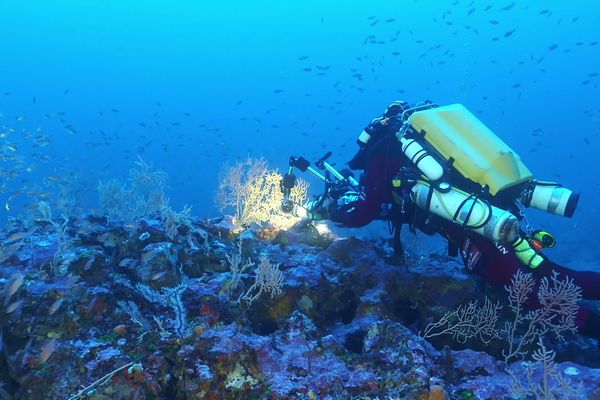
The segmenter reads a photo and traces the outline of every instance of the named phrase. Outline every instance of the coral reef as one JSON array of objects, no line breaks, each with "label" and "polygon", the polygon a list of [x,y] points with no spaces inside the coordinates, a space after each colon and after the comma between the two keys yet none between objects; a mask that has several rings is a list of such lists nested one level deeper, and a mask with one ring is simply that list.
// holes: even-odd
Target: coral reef
[{"label": "coral reef", "polygon": [[[183,227],[173,230],[161,216],[124,223],[93,216],[53,223],[48,217],[29,223],[13,219],[0,234],[3,265],[0,278],[4,303],[0,319],[0,377],[2,398],[33,399],[433,399],[511,398],[516,393],[555,393],[568,382],[580,398],[600,397],[600,374],[595,341],[568,333],[569,345],[557,342],[535,351],[533,362],[517,361],[505,364],[501,348],[470,336],[458,343],[439,335],[426,340],[419,333],[446,313],[478,299],[483,306],[487,295],[472,277],[464,274],[456,260],[437,255],[423,256],[417,261],[398,267],[385,262],[379,242],[320,235],[312,225],[304,225],[263,240],[261,231],[241,231],[227,218],[199,220],[185,214]],[[552,380],[549,385],[531,388],[530,382],[542,382],[544,376]],[[561,362],[567,358],[577,362]]]}]

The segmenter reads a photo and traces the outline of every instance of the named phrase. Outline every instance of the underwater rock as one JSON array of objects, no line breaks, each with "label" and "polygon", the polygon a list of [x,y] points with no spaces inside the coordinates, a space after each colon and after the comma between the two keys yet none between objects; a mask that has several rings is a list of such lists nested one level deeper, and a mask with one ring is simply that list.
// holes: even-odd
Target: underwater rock
[{"label": "underwater rock", "polygon": [[278,398],[288,398],[294,394],[311,393],[319,398],[347,398],[360,393],[367,393],[377,387],[377,378],[375,374],[362,366],[345,362],[343,358],[336,354],[336,348],[331,349],[324,345],[314,324],[302,313],[295,311],[286,322],[281,329],[274,333],[271,339],[262,345],[257,355],[259,365],[273,394]]},{"label": "underwater rock", "polygon": [[305,245],[317,247],[323,249],[327,248],[334,240],[333,236],[320,234],[318,230],[311,224],[300,224],[289,230],[282,230],[278,232],[272,240],[272,242],[283,246],[284,248],[291,245]]},{"label": "underwater rock", "polygon": [[[227,217],[216,221],[193,221],[169,240],[160,221],[148,219],[133,227],[88,217],[81,221],[70,221],[59,246],[54,225],[30,233],[31,246],[17,246],[0,269],[0,285],[9,285],[16,273],[22,280],[16,289],[8,288],[9,302],[22,302],[12,313],[0,312],[0,385],[16,399],[66,398],[81,391],[90,398],[221,399],[251,398],[293,399],[400,398],[406,399],[507,398],[514,378],[507,374],[505,364],[487,353],[456,346],[448,338],[426,341],[417,334],[426,324],[467,301],[484,296],[474,279],[454,260],[432,254],[400,266],[388,264],[374,242],[353,238],[318,237],[318,232],[306,226],[279,233],[271,242],[255,232],[240,232]],[[584,399],[599,395],[600,370],[566,362],[556,364],[576,385],[582,382]],[[263,293],[250,304],[242,295],[256,283],[269,284],[256,277],[262,255],[281,274],[280,291]],[[563,345],[560,357],[570,355],[584,361],[596,342],[579,338]],[[252,265],[243,271],[232,271],[231,255],[238,254]],[[526,379],[523,363],[512,364],[515,378]],[[235,273],[238,286],[231,287]]]},{"label": "underwater rock", "polygon": [[230,215],[226,215],[209,221],[208,220],[205,226],[212,234],[224,240],[234,240],[243,230],[243,228],[237,225],[234,221],[234,217]]}]

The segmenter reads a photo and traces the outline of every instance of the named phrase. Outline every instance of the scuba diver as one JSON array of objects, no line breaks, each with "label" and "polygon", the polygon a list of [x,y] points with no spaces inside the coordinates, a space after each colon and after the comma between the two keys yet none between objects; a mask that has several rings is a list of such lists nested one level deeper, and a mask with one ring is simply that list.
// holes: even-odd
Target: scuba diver
[{"label": "scuba diver", "polygon": [[[392,225],[394,252],[400,259],[404,254],[400,237],[401,226],[407,225],[413,233],[417,229],[428,235],[440,235],[448,241],[448,255],[460,255],[468,271],[481,277],[494,286],[504,288],[520,268],[532,273],[538,284],[544,276],[550,278],[554,271],[571,278],[581,288],[583,299],[600,300],[600,273],[574,270],[556,264],[542,254],[541,249],[555,246],[555,239],[550,233],[532,229],[524,213],[525,206],[570,218],[575,212],[579,195],[557,183],[536,180],[517,154],[500,139],[462,104],[440,106],[428,101],[412,106],[403,101],[396,101],[387,107],[382,116],[374,119],[361,133],[357,141],[360,149],[348,163],[350,170],[337,171],[327,160],[330,152],[314,164],[323,174],[302,157],[291,157],[289,170],[282,181],[284,196],[283,210],[314,220],[330,220],[347,227],[362,227],[377,219],[389,221]],[[287,201],[287,194],[295,182],[293,168],[309,172],[325,182],[325,193],[303,206],[296,206]],[[600,339],[600,316],[581,306],[575,322],[583,335]],[[356,180],[351,170],[362,170],[360,180]],[[530,304],[534,308],[541,304]]]}]

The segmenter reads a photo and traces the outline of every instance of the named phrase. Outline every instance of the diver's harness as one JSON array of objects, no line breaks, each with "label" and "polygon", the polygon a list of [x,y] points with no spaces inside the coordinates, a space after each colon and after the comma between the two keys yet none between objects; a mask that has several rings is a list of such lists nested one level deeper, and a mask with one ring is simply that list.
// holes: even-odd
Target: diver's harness
[{"label": "diver's harness", "polygon": [[[454,165],[455,161],[451,156],[445,157],[425,138],[426,132],[416,130],[410,118],[413,114],[438,108],[436,104],[427,101],[407,109],[397,116],[388,117],[399,119],[400,127],[396,133],[402,152],[409,162],[407,167],[401,169],[392,179],[393,196],[402,213],[408,202],[416,207],[415,212],[425,212],[435,220],[445,220],[486,237],[493,242],[512,246],[517,257],[526,265],[532,268],[539,266],[544,259],[539,252],[546,247],[555,247],[556,241],[550,233],[533,229],[527,220],[524,209],[530,207],[571,218],[577,205],[578,195],[556,183],[539,181],[526,177],[491,194],[489,185],[479,183],[462,174]],[[325,183],[325,193],[311,204],[312,208],[319,207],[329,198],[336,200],[345,189],[362,193],[359,183],[351,176],[342,174],[326,161],[331,156],[329,152],[314,164],[322,173],[310,166],[308,161],[302,157],[291,157],[288,171],[280,184],[285,197],[281,208],[288,213],[295,207],[288,199],[295,182],[293,167],[310,173]],[[359,139],[364,145],[368,144],[370,137],[363,132]],[[398,243],[401,224],[395,228],[394,243]],[[470,114],[465,114],[469,118],[476,118]],[[457,249],[451,245],[448,251]]]}]

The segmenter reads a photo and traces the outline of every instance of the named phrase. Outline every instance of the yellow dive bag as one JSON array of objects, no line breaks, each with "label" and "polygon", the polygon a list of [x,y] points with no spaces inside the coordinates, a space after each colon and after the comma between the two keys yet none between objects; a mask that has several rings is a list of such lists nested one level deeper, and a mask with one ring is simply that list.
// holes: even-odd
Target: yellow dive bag
[{"label": "yellow dive bag", "polygon": [[516,153],[464,106],[459,103],[446,106],[437,107],[414,112],[408,118],[410,125],[418,132],[424,133],[424,139],[448,162],[464,177],[489,188],[489,193],[495,196],[498,192],[533,179],[532,174]]}]

